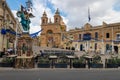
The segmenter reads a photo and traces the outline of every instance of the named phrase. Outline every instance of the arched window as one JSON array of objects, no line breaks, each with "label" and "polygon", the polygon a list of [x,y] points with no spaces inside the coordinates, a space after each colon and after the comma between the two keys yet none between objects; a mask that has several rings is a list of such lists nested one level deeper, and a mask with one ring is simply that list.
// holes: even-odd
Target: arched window
[{"label": "arched window", "polygon": [[48,34],[53,34],[52,30],[48,30],[47,33]]},{"label": "arched window", "polygon": [[43,18],[42,23],[45,23],[45,20]]},{"label": "arched window", "polygon": [[55,22],[57,23],[58,22],[58,18],[55,18]]}]

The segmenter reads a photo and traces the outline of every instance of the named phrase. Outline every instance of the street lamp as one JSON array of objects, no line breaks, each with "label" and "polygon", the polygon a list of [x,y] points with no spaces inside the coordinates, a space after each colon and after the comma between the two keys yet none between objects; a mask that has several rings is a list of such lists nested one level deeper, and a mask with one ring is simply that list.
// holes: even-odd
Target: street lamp
[{"label": "street lamp", "polygon": [[17,40],[18,42],[17,37],[18,30],[17,32],[18,28],[18,23],[19,21],[17,17],[16,19],[16,28],[15,41],[15,47],[14,45],[15,53],[16,56],[17,52]]},{"label": "street lamp", "polygon": [[112,28],[112,53],[114,53],[114,49],[113,38],[114,37],[113,34],[113,26]]}]

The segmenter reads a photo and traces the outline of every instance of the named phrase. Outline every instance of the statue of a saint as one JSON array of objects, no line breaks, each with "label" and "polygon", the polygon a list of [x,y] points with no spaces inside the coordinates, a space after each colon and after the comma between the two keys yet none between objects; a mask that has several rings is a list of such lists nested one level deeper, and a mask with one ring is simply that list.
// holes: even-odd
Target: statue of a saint
[{"label": "statue of a saint", "polygon": [[29,32],[30,26],[30,22],[31,24],[30,18],[34,17],[32,13],[29,13],[21,4],[21,10],[17,12],[17,16],[21,18],[21,21],[20,22],[23,28],[23,31],[28,32]]},{"label": "statue of a saint", "polygon": [[25,54],[27,50],[27,46],[23,43],[22,48],[22,53]]}]

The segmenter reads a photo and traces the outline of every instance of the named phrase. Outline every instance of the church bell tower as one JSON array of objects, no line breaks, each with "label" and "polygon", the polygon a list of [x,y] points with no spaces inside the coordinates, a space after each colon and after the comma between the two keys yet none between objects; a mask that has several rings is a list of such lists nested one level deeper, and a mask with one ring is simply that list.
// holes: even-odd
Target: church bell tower
[{"label": "church bell tower", "polygon": [[41,25],[47,25],[48,23],[48,18],[46,12],[44,10],[43,16],[41,18]]}]

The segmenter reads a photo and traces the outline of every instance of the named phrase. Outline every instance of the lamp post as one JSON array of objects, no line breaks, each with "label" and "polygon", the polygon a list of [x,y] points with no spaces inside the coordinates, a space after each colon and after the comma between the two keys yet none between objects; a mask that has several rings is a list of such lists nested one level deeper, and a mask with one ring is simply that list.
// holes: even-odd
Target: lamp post
[{"label": "lamp post", "polygon": [[17,53],[17,39],[18,27],[18,19],[16,17],[16,29],[15,42],[15,47],[14,45],[15,52],[15,56]]},{"label": "lamp post", "polygon": [[104,33],[102,29],[102,54],[104,54]]},{"label": "lamp post", "polygon": [[113,39],[114,35],[113,37],[113,26],[112,28],[112,54],[114,52],[114,48]]}]

